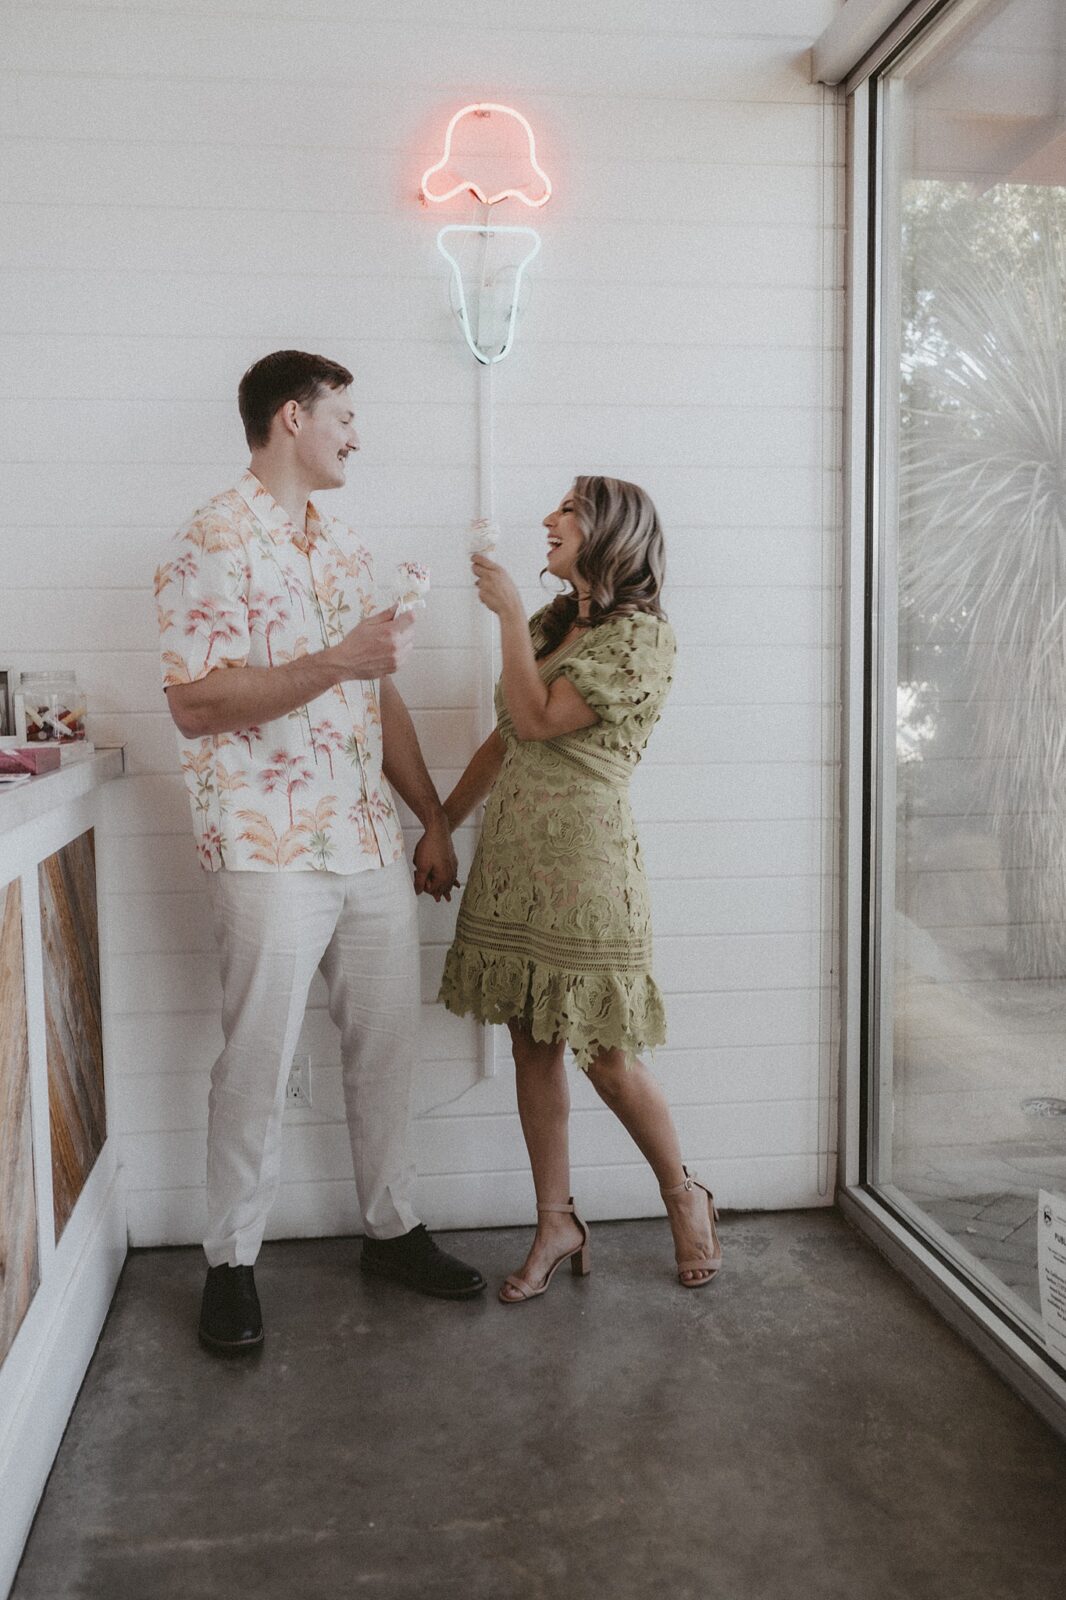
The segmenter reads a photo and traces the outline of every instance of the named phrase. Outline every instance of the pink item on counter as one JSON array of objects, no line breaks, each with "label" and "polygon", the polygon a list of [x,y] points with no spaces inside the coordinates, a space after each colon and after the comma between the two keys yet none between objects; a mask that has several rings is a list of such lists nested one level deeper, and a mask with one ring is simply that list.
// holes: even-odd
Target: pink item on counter
[{"label": "pink item on counter", "polygon": [[36,775],[60,769],[61,764],[61,752],[58,746],[48,746],[39,745],[0,747],[0,773],[27,773]]}]

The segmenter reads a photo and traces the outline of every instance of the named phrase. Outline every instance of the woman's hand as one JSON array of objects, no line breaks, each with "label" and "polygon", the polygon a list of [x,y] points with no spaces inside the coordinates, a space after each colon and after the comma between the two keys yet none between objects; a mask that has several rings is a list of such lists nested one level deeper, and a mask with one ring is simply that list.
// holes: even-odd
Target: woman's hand
[{"label": "woman's hand", "polygon": [[522,601],[516,586],[506,569],[483,554],[475,554],[471,560],[479,598],[487,608],[502,618],[513,613],[517,614],[525,625],[525,616]]},{"label": "woman's hand", "polygon": [[458,887],[457,860],[450,828],[443,810],[439,816],[430,821],[416,847],[413,855],[414,875],[415,894],[429,893],[438,903],[441,898],[450,901],[452,888]]}]

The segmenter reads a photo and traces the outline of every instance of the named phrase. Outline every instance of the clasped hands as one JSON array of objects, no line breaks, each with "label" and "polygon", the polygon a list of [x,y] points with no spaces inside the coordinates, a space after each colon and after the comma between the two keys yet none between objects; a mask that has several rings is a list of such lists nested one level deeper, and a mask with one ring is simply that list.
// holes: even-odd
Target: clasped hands
[{"label": "clasped hands", "polygon": [[[443,898],[450,901],[452,889],[458,886],[457,863],[449,823],[442,810],[427,826],[414,852],[414,886],[417,894],[428,893],[437,901]],[[507,570],[480,552],[472,557],[472,567],[480,601],[498,616],[513,610],[524,619],[521,597]]]},{"label": "clasped hands", "polygon": [[452,889],[458,886],[458,865],[450,826],[443,810],[429,822],[413,853],[415,894],[429,893],[438,903],[442,898],[450,902]]}]

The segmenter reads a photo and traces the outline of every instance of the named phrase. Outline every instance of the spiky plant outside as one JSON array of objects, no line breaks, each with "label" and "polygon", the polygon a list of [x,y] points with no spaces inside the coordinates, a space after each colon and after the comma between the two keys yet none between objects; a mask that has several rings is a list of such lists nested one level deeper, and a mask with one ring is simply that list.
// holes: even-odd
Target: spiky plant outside
[{"label": "spiky plant outside", "polygon": [[916,185],[904,240],[903,370],[900,478],[900,637],[939,662],[948,682],[961,664],[977,727],[983,779],[975,810],[990,811],[1006,876],[1011,971],[1026,978],[1066,976],[1066,194],[1061,190],[1006,185],[978,199],[945,185]]}]

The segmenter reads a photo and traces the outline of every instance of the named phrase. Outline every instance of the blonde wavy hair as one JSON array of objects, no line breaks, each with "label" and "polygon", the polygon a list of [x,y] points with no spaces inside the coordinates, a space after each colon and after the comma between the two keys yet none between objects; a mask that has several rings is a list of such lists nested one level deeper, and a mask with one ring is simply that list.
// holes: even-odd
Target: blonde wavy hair
[{"label": "blonde wavy hair", "polygon": [[574,563],[576,574],[589,590],[589,618],[578,617],[578,596],[572,588],[555,597],[541,618],[542,644],[537,657],[549,655],[573,626],[594,627],[610,618],[642,612],[665,617],[658,598],[665,578],[665,548],[659,517],[647,492],[635,484],[607,476],[576,476],[569,496],[584,539]]}]

